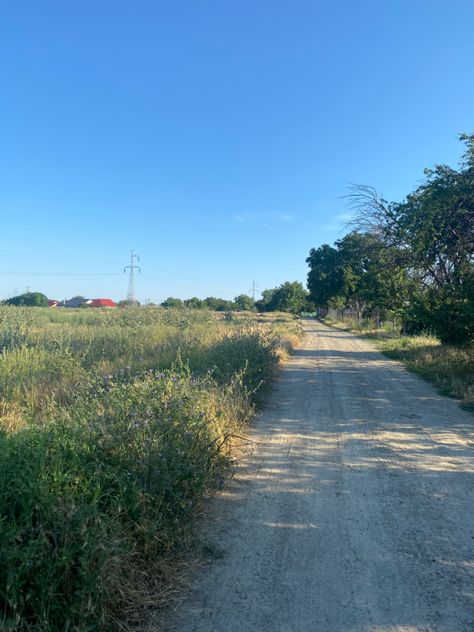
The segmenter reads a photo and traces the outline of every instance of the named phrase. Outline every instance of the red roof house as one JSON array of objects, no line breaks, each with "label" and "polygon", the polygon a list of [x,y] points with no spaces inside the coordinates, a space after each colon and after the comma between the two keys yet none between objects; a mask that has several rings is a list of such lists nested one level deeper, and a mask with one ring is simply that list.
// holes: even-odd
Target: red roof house
[{"label": "red roof house", "polygon": [[51,307],[57,307],[58,305],[58,301],[56,300],[51,299],[49,300],[48,301],[48,306]]},{"label": "red roof house", "polygon": [[96,299],[92,299],[86,302],[86,303],[89,307],[104,308],[117,308],[118,304],[114,302],[114,301],[110,299],[105,299],[100,298]]}]

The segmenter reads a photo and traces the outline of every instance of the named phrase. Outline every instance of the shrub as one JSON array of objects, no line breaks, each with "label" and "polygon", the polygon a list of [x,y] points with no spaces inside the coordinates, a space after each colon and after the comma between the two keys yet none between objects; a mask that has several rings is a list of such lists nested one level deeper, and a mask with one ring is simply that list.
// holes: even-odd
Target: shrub
[{"label": "shrub", "polygon": [[[32,427],[15,434],[0,434],[0,607],[6,628],[17,630],[106,630],[111,614],[130,608],[125,589],[132,575],[135,579],[155,556],[173,547],[187,529],[195,505],[225,464],[225,447],[233,428],[250,414],[250,408],[243,403],[237,386],[218,390],[210,377],[195,379],[187,371],[148,374],[127,384],[114,383],[98,384],[90,397],[82,400],[61,419],[43,429]],[[144,584],[152,578],[142,577]]]}]

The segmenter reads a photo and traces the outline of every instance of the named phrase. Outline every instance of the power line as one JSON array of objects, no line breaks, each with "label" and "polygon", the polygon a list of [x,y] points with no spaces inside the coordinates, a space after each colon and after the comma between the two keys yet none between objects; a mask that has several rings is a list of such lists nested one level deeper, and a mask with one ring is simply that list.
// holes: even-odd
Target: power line
[{"label": "power line", "polygon": [[102,276],[121,276],[122,273],[113,272],[95,273],[78,273],[56,272],[20,272],[0,271],[0,276],[15,276],[19,277],[32,276],[37,276],[41,277],[45,276],[60,277],[79,277]]},{"label": "power line", "polygon": [[159,268],[151,266],[147,266],[147,269],[153,271],[157,272],[161,274],[164,273],[175,277],[182,280],[192,282],[193,284],[208,285],[212,282],[198,279],[193,276],[193,277],[174,272],[163,268]]},{"label": "power line", "polygon": [[[157,277],[144,273],[142,273],[142,278],[149,282],[163,286],[175,286],[173,287],[184,289],[188,291],[192,291],[189,284],[185,284],[174,281],[168,280],[162,278],[158,279]],[[226,293],[228,290],[228,288],[214,288],[214,291],[220,293]]]},{"label": "power line", "polygon": [[7,259],[20,259],[23,261],[50,261],[62,263],[70,262],[79,263],[90,263],[97,264],[97,263],[114,265],[121,262],[117,261],[119,260],[103,259],[69,258],[49,256],[40,256],[28,254],[10,254],[4,252],[0,253],[0,258]]}]

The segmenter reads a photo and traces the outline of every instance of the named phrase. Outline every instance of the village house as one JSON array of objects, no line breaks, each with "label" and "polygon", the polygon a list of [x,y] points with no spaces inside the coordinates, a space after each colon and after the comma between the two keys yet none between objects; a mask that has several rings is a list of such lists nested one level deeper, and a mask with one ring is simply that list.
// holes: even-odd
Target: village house
[{"label": "village house", "polygon": [[111,299],[103,298],[98,298],[94,299],[90,299],[84,303],[87,307],[101,308],[117,308],[118,304]]}]

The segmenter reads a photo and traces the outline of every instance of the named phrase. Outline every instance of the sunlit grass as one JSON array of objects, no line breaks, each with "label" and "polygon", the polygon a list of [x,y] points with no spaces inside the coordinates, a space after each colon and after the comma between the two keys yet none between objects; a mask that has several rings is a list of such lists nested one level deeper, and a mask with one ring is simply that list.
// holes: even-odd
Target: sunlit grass
[{"label": "sunlit grass", "polygon": [[455,346],[443,344],[435,337],[430,335],[404,336],[384,330],[378,330],[373,327],[368,326],[365,331],[355,327],[351,322],[339,323],[328,321],[330,325],[362,335],[368,336],[385,355],[403,362],[409,370],[413,371],[435,384],[442,394],[458,398],[465,406],[474,407],[474,346]]},{"label": "sunlit grass", "polygon": [[440,390],[444,394],[459,398],[465,405],[474,406],[474,349],[470,347],[458,347],[441,344],[438,339],[430,336],[414,336],[412,337],[390,338],[377,338],[376,342],[380,349],[388,356],[400,360],[405,363],[408,368],[434,383]]},{"label": "sunlit grass", "polygon": [[228,465],[227,455],[232,436],[251,417],[260,395],[271,380],[280,357],[301,337],[301,326],[291,317],[256,318],[248,315],[225,318],[214,313],[182,310],[140,309],[105,311],[0,308],[0,599],[0,628],[14,632],[53,632],[61,630],[119,630],[139,615],[140,609],[156,602],[156,593],[163,581],[160,560],[188,540],[193,517],[204,494],[221,478]]}]

